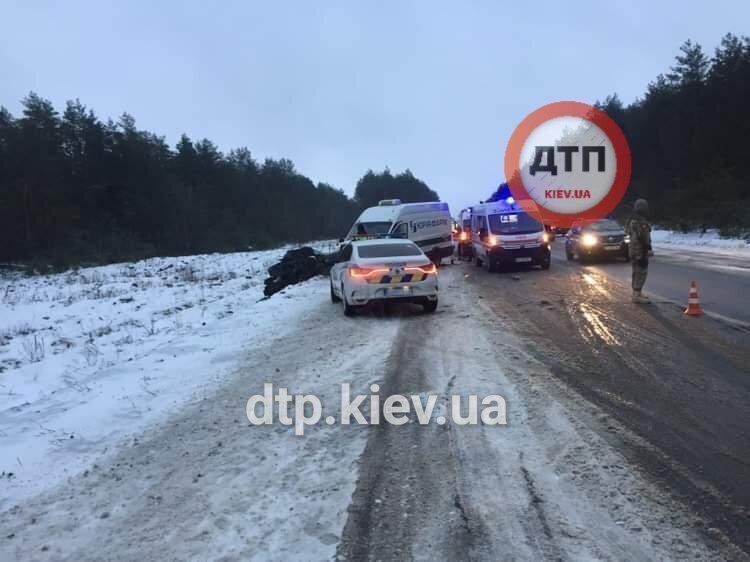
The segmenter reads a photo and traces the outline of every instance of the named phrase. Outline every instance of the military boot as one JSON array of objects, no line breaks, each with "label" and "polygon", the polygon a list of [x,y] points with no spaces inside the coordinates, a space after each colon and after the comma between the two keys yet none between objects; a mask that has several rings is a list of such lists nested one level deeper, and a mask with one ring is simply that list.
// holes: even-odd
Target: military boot
[{"label": "military boot", "polygon": [[638,291],[634,290],[632,296],[632,302],[639,304],[647,304],[651,302],[649,298],[643,295],[642,295],[641,291]]}]

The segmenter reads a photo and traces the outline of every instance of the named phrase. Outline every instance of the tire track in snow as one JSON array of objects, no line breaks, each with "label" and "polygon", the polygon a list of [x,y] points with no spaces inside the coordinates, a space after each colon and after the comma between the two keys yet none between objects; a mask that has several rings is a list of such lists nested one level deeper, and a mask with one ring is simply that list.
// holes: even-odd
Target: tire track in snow
[{"label": "tire track in snow", "polygon": [[[434,551],[439,551],[450,557],[458,558],[475,547],[476,539],[475,527],[463,505],[457,488],[450,427],[434,424],[423,427],[413,420],[402,426],[383,424],[371,427],[368,442],[360,462],[360,474],[338,552],[339,559],[354,560],[383,560],[432,559]],[[444,351],[437,333],[439,326],[438,316],[403,319],[391,353],[381,391],[381,409],[385,397],[395,394],[424,396],[440,387],[446,388],[442,357]],[[430,538],[424,552],[418,546],[423,540],[424,529],[441,531]]]},{"label": "tire track in snow", "polygon": [[513,324],[498,317],[482,302],[482,295],[461,279],[466,270],[460,267],[441,270],[441,315],[404,320],[391,353],[382,395],[411,393],[503,395],[508,405],[508,426],[429,426],[371,427],[367,446],[360,462],[360,474],[337,557],[349,560],[542,560],[682,559],[688,557],[723,560],[726,555],[709,549],[692,529],[693,519],[687,509],[642,476],[617,449],[600,437],[598,425],[614,423],[589,404],[560,391],[558,383],[540,362],[525,351]]}]

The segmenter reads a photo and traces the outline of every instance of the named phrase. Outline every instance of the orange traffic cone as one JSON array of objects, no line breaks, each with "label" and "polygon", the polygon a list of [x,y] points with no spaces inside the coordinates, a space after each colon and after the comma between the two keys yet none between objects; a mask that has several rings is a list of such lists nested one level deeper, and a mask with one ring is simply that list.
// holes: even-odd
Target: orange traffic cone
[{"label": "orange traffic cone", "polygon": [[685,315],[694,316],[699,316],[703,314],[703,311],[699,303],[697,287],[695,281],[692,281],[689,293],[688,305],[684,312]]}]

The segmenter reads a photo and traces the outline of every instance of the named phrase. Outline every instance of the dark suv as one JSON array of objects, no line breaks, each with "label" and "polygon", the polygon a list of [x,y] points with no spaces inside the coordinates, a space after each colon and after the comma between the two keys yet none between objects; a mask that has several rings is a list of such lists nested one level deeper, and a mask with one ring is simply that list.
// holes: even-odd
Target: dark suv
[{"label": "dark suv", "polygon": [[629,261],[629,241],[622,226],[613,219],[604,219],[592,222],[575,221],[567,234],[565,242],[566,258],[572,261],[576,256],[582,262],[592,261],[593,259],[620,258]]}]

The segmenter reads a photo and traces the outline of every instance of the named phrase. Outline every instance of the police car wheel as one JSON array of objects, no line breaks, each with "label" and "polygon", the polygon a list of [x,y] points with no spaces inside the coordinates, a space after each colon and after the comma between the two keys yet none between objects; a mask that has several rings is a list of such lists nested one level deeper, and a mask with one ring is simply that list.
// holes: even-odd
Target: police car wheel
[{"label": "police car wheel", "polygon": [[330,287],[330,292],[331,302],[336,303],[340,301],[342,299],[336,295],[334,291],[333,283],[331,280]]},{"label": "police car wheel", "polygon": [[438,301],[437,299],[433,301],[426,300],[422,305],[423,311],[426,313],[434,313],[438,305]]},{"label": "police car wheel", "polygon": [[348,304],[345,294],[344,288],[342,283],[341,292],[342,296],[341,300],[343,304],[343,311],[345,316],[353,316],[356,311],[355,307]]},{"label": "police car wheel", "polygon": [[487,271],[490,273],[494,273],[498,271],[498,265],[497,261],[492,259],[488,258],[487,263]]}]

